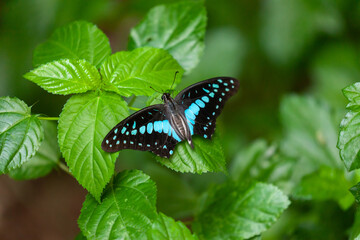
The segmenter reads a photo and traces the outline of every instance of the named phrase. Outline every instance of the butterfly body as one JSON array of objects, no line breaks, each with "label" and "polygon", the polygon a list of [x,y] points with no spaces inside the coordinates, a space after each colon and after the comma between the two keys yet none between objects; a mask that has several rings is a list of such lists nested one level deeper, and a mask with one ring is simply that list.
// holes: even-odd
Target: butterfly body
[{"label": "butterfly body", "polygon": [[216,120],[228,98],[237,92],[239,84],[237,79],[226,77],[219,77],[203,81],[190,86],[181,91],[175,98],[172,98],[169,93],[165,93],[161,96],[165,104],[159,104],[147,107],[131,115],[118,124],[107,134],[102,143],[102,150],[109,152],[115,152],[124,149],[132,149],[144,151],[151,151],[159,156],[168,158],[173,154],[176,144],[182,141],[187,141],[193,149],[192,135],[199,135],[210,140],[214,132]]},{"label": "butterfly body", "polygon": [[194,148],[192,141],[192,137],[190,129],[185,115],[185,111],[181,104],[177,103],[167,92],[162,95],[162,99],[164,102],[165,114],[169,120],[170,126],[174,129],[176,133],[182,141],[185,140],[189,143],[192,148]]}]

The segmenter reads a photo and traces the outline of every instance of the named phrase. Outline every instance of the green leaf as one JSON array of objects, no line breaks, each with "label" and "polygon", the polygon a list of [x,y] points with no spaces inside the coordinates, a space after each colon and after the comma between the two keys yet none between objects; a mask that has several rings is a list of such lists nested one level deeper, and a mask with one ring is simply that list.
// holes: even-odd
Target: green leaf
[{"label": "green leaf", "polygon": [[89,63],[84,60],[72,60],[66,59],[48,63],[41,66],[31,71],[24,75],[25,78],[35,83],[47,91],[54,94],[60,94],[64,95],[76,93],[81,93],[85,92],[89,90],[95,90],[100,86],[101,80],[98,70],[93,66]]},{"label": "green leaf", "polygon": [[31,109],[22,101],[16,98],[2,97],[0,99],[0,173],[5,173],[22,165],[31,159],[39,148],[42,140],[43,140],[43,129],[37,116],[31,115]]},{"label": "green leaf", "polygon": [[101,73],[105,85],[103,88],[107,90],[114,91],[123,96],[129,97],[133,94],[138,95],[145,95],[149,96],[154,93],[154,90],[150,88],[150,87],[163,92],[171,87],[176,70],[181,73],[176,77],[176,84],[180,81],[183,71],[181,67],[173,57],[165,50],[148,47],[136,49],[130,52],[125,51],[114,54],[101,66]]},{"label": "green leaf", "polygon": [[86,238],[82,233],[81,231],[75,238],[75,240],[88,240]]},{"label": "green leaf", "polygon": [[184,142],[177,144],[173,154],[170,159],[156,157],[157,161],[158,161],[165,166],[179,172],[188,172],[202,174],[200,173],[219,171],[226,172],[226,168],[225,166],[226,162],[221,143],[221,139],[215,134],[211,140],[196,136],[193,139],[194,150],[192,149],[188,143]]},{"label": "green leaf", "polygon": [[230,181],[222,185],[212,188],[207,194],[200,212],[195,218],[193,226],[194,232],[203,239],[246,239],[258,235],[266,230],[278,219],[281,214],[288,206],[290,202],[287,197],[276,187],[270,184],[258,183],[254,183],[250,185],[245,185],[242,183]]},{"label": "green leaf", "polygon": [[105,34],[93,24],[83,21],[76,21],[65,26],[58,28],[47,41],[39,45],[34,52],[33,64],[35,67],[55,60],[66,59],[84,59],[88,62],[97,67],[99,67],[104,60],[111,54],[111,50],[109,41]]},{"label": "green leaf", "polygon": [[341,122],[339,135],[337,147],[338,147],[340,151],[340,155],[346,167],[349,171],[360,168],[360,160],[359,156],[360,148],[360,111],[349,111]]},{"label": "green leaf", "polygon": [[116,94],[107,92],[88,92],[90,93],[72,96],[65,105],[59,119],[58,134],[60,149],[70,170],[79,183],[83,186],[99,201],[103,189],[110,179],[114,172],[114,165],[117,155],[116,153],[112,154],[104,152],[101,148],[101,143],[103,139],[110,130],[113,127],[123,119],[129,115],[127,104],[121,97]]},{"label": "green leaf", "polygon": [[157,104],[163,104],[163,102],[161,98],[162,97],[162,93],[155,93],[157,92],[154,93],[150,96],[146,102],[146,106],[149,106]]},{"label": "green leaf", "polygon": [[360,203],[360,182],[350,188],[349,190],[355,198],[355,201],[358,203]]},{"label": "green leaf", "polygon": [[17,180],[24,180],[33,179],[37,178],[42,177],[50,173],[53,168],[56,167],[61,155],[59,149],[57,141],[57,127],[55,123],[48,121],[41,121],[44,129],[44,138],[38,151],[34,157],[24,164],[17,168],[10,171],[9,174],[10,177]]},{"label": "green leaf", "polygon": [[360,110],[360,82],[357,82],[343,89],[343,93],[346,98],[347,98],[349,102],[346,108],[351,110],[358,111]]},{"label": "green leaf", "polygon": [[360,240],[360,209],[358,208],[357,207],[355,214],[355,218],[354,223],[350,230],[350,233],[349,240]]},{"label": "green leaf", "polygon": [[336,146],[337,132],[331,113],[331,109],[324,103],[320,101],[316,101],[314,98],[303,96],[290,95],[284,98],[281,103],[280,110],[280,116],[285,132],[285,136],[281,146],[283,152],[290,156],[302,158],[305,160],[306,164],[302,168],[310,167],[310,172],[323,165],[336,168],[341,168],[341,163],[339,158],[337,149],[333,146]]},{"label": "green leaf", "polygon": [[141,23],[131,30],[128,48],[130,50],[141,47],[148,46],[165,49],[174,57],[187,72],[194,68],[198,64],[204,48],[204,39],[206,24],[206,11],[202,3],[198,2],[192,2],[188,1],[174,4],[156,6],[150,10]]},{"label": "green leaf", "polygon": [[78,223],[81,230],[85,236],[89,239],[144,239],[146,232],[151,228],[153,221],[157,219],[156,208],[156,187],[154,182],[145,174],[137,170],[125,171],[117,175],[107,187],[102,197],[102,203],[99,204],[91,195],[87,196],[82,208]]},{"label": "green leaf", "polygon": [[148,232],[147,237],[148,240],[194,240],[199,239],[194,235],[193,235],[187,227],[183,223],[179,221],[175,221],[175,220],[161,213],[159,213],[158,217],[154,224],[153,223],[152,229]]},{"label": "green leaf", "polygon": [[353,183],[346,178],[343,170],[334,169],[323,167],[317,171],[304,177],[299,185],[294,189],[293,194],[296,198],[318,200],[322,201],[327,200],[333,200],[337,201],[342,208],[346,209],[350,207],[354,201],[354,198],[348,190]]},{"label": "green leaf", "polygon": [[240,150],[233,160],[229,170],[232,178],[236,181],[248,181],[249,179],[271,183],[276,185],[286,192],[291,192],[293,185],[296,180],[294,172],[300,172],[296,165],[297,163],[297,159],[286,156],[280,152],[276,145],[268,145],[265,140],[259,139],[254,142],[250,145]]}]

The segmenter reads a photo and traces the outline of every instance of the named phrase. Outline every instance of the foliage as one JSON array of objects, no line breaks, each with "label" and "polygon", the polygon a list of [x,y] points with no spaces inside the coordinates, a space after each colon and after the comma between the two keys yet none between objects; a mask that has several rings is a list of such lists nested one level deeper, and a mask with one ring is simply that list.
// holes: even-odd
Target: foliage
[{"label": "foliage", "polygon": [[[250,1],[188,1],[184,2],[157,0],[112,1],[58,0],[47,2],[40,0],[29,0],[29,2],[10,1],[4,4],[0,38],[0,69],[5,80],[0,89],[2,95],[17,97],[0,97],[0,173],[17,180],[35,179],[46,176],[54,169],[65,170],[88,191],[78,222],[81,231],[75,239],[359,239],[360,217],[358,207],[360,196],[359,125],[360,97],[360,70],[358,46],[359,37],[360,4],[355,1],[269,0],[260,4]],[[221,75],[239,77],[242,89],[226,106],[217,123],[216,135],[210,140],[194,136],[195,151],[186,143],[178,144],[171,159],[159,158],[150,153],[128,150],[110,154],[103,151],[100,144],[107,132],[135,109],[161,102],[161,93],[173,87],[172,94],[199,80]],[[33,113],[40,112],[60,117],[50,117]],[[130,33],[127,45],[124,40],[129,29]],[[33,50],[32,69],[29,55]],[[173,83],[175,71],[180,72]],[[57,120],[57,125],[49,120]]]}]

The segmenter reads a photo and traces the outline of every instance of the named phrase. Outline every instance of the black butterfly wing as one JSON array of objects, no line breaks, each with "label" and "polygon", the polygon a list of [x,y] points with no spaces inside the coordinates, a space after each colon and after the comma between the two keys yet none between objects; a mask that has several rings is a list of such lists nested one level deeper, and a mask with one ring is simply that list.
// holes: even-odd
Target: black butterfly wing
[{"label": "black butterfly wing", "polygon": [[116,152],[125,149],[132,149],[144,151],[150,151],[161,157],[165,157],[169,158],[173,153],[173,150],[175,146],[180,140],[170,125],[165,112],[164,105],[158,104],[143,109],[129,116],[114,127],[106,136],[103,141],[101,146],[104,151],[109,152]]},{"label": "black butterfly wing", "polygon": [[211,139],[215,129],[216,119],[220,114],[227,100],[238,91],[239,86],[239,82],[237,79],[228,77],[216,77],[191,85],[180,92],[175,98],[175,100],[178,104],[183,106],[184,112],[188,122],[192,135],[200,135],[206,138]]}]

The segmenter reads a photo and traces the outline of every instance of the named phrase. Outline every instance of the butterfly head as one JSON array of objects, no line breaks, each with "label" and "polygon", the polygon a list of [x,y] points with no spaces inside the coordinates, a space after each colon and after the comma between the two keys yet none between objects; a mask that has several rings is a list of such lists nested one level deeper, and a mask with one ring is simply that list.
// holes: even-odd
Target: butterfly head
[{"label": "butterfly head", "polygon": [[161,98],[164,102],[165,103],[170,101],[171,100],[171,96],[170,93],[166,92],[165,94],[164,92]]}]

